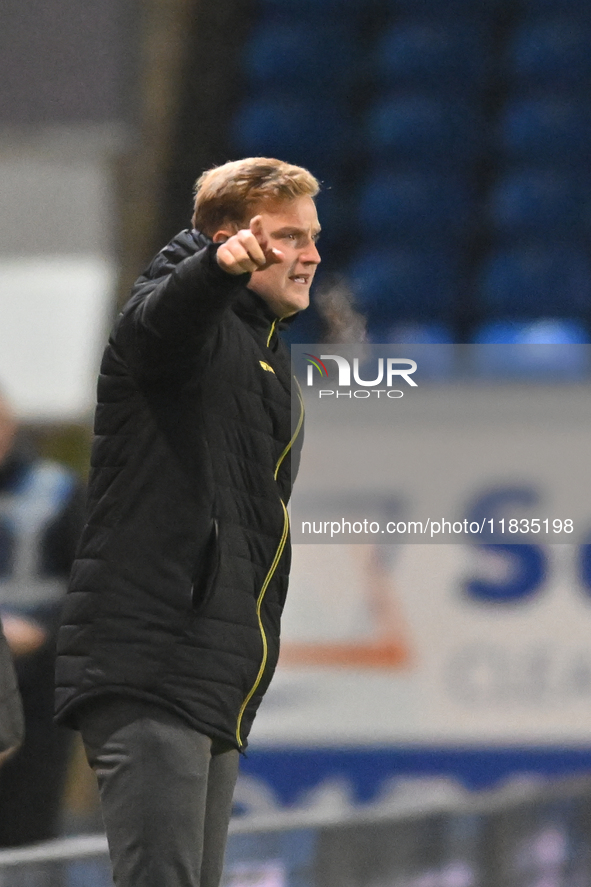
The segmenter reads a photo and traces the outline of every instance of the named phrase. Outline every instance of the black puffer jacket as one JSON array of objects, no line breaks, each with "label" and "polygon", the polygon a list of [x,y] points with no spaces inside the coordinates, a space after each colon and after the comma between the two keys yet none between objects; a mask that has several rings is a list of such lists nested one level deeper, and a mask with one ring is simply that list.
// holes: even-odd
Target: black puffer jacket
[{"label": "black puffer jacket", "polygon": [[87,521],[73,570],[58,645],[57,682],[57,719],[75,725],[77,705],[99,693],[116,692],[152,700],[179,713],[200,731],[243,748],[256,711],[273,673],[279,651],[279,623],[287,589],[290,559],[289,526],[286,506],[291,490],[295,445],[301,429],[301,401],[295,397],[293,425],[289,357],[277,333],[278,321],[260,298],[246,287],[248,276],[232,277],[221,270],[215,260],[215,247],[196,231],[183,231],[160,253],[138,283],[117,322],[103,358],[99,383]]}]

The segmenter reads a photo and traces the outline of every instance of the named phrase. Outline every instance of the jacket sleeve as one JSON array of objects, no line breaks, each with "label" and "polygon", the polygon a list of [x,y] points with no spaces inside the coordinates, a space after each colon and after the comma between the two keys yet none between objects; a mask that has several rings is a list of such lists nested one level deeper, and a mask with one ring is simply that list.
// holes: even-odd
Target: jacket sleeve
[{"label": "jacket sleeve", "polygon": [[216,261],[217,243],[211,245],[180,262],[171,273],[156,280],[141,280],[136,286],[129,301],[119,316],[112,337],[113,344],[123,355],[130,366],[142,375],[158,375],[170,373],[197,359],[200,351],[238,292],[251,279],[249,274],[231,275],[221,269]]}]

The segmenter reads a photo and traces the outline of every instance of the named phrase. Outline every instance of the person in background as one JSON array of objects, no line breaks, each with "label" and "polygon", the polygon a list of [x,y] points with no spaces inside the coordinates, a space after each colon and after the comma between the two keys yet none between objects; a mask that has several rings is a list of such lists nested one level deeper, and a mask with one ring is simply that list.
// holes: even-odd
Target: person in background
[{"label": "person in background", "polygon": [[16,751],[23,739],[24,723],[22,704],[11,654],[0,623],[0,767]]},{"label": "person in background", "polygon": [[84,495],[81,483],[73,472],[58,464],[38,458],[18,430],[14,414],[6,398],[0,392],[0,613],[7,643],[13,657],[24,709],[25,737],[21,748],[7,760],[0,770],[0,847],[24,845],[57,836],[60,823],[60,809],[71,740],[71,732],[53,725],[54,651],[56,631],[68,577],[82,523]]}]

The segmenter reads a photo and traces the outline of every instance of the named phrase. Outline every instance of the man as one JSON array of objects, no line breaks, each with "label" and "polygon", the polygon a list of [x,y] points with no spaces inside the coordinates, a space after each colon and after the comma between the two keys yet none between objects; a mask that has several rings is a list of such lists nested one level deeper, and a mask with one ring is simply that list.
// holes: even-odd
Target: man
[{"label": "man", "polygon": [[320,229],[314,202],[319,183],[308,171],[273,159],[249,158],[210,170],[197,181],[193,231],[184,231],[161,251],[137,283],[108,343],[101,367],[86,525],[72,575],[59,642],[57,719],[80,728],[90,762],[97,774],[116,887],[218,887],[240,751],[244,750],[255,713],[272,676],[278,656],[280,616],[286,594],[290,557],[287,506],[292,480],[290,461],[301,430],[301,402],[292,434],[290,360],[277,332],[281,321],[306,308],[319,257],[315,242]]},{"label": "man", "polygon": [[69,731],[53,726],[53,711],[55,640],[63,598],[81,526],[84,495],[81,483],[73,473],[62,465],[38,457],[25,439],[18,432],[16,418],[6,398],[0,394],[0,609],[7,645],[13,657],[24,709],[25,725],[24,743],[0,771],[0,847],[24,845],[55,837],[59,833],[61,804],[71,741]]}]

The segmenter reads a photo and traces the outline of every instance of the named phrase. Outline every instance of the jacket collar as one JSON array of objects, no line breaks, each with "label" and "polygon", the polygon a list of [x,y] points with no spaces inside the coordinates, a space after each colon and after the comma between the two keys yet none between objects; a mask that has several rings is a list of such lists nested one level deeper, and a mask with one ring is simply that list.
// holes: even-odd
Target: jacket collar
[{"label": "jacket collar", "polygon": [[262,328],[268,329],[278,320],[276,316],[260,296],[245,285],[241,290],[239,296],[233,304],[233,310],[239,317],[254,326]]},{"label": "jacket collar", "polygon": [[179,234],[179,235],[170,242],[173,243],[178,239],[184,242],[186,234],[195,245],[198,251],[210,245],[213,241],[206,235],[196,229],[187,230],[187,229]]}]

